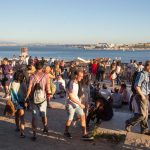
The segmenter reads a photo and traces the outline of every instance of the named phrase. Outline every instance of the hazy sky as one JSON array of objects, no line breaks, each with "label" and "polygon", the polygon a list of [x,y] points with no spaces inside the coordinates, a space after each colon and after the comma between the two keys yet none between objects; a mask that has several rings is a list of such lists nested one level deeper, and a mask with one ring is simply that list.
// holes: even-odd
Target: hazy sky
[{"label": "hazy sky", "polygon": [[62,43],[96,43],[100,42],[119,43],[150,42],[150,0],[0,0],[0,40],[18,41],[25,42],[39,42]]}]

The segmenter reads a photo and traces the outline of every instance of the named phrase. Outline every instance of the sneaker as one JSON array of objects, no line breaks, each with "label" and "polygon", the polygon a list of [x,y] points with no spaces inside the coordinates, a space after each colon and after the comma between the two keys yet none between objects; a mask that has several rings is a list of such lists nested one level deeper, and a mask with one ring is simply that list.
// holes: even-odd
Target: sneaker
[{"label": "sneaker", "polygon": [[127,124],[125,126],[125,131],[130,132],[131,132],[131,130],[132,126]]},{"label": "sneaker", "polygon": [[70,139],[72,139],[72,137],[70,133],[69,132],[65,132],[67,133],[64,133],[64,136]]},{"label": "sneaker", "polygon": [[48,126],[45,126],[43,130],[43,133],[48,133]]},{"label": "sneaker", "polygon": [[94,137],[89,135],[84,135],[84,137],[83,135],[81,139],[85,141],[93,141],[94,139]]}]

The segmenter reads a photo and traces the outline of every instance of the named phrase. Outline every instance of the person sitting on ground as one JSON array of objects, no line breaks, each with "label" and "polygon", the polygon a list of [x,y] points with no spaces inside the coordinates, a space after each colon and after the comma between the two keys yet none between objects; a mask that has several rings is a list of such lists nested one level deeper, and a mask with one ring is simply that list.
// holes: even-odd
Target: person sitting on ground
[{"label": "person sitting on ground", "polygon": [[123,100],[123,104],[125,104],[125,105],[129,104],[130,98],[130,94],[125,83],[123,83],[121,84],[120,93],[122,94]]},{"label": "person sitting on ground", "polygon": [[122,106],[122,102],[123,98],[121,94],[119,92],[119,88],[116,87],[114,90],[114,93],[112,95],[113,107],[116,108],[121,108]]},{"label": "person sitting on ground", "polygon": [[26,95],[27,89],[26,83],[24,81],[25,77],[23,73],[23,71],[17,71],[14,75],[13,82],[12,82],[10,87],[11,99],[15,107],[16,112],[15,115],[16,131],[20,131],[20,137],[23,138],[25,137],[24,131],[25,125],[24,127],[25,123],[24,117],[25,111],[24,100]]},{"label": "person sitting on ground", "polygon": [[101,88],[99,92],[106,100],[111,101],[111,92],[108,88],[106,84],[104,83],[102,87],[102,90]]},{"label": "person sitting on ground", "polygon": [[104,98],[100,95],[97,95],[96,99],[94,100],[95,102],[95,104],[90,107],[88,116],[87,117],[86,123],[88,128],[89,126],[89,124],[92,119],[93,121],[96,120],[96,124],[99,124],[101,120],[102,121],[108,121],[112,119],[113,115],[113,110],[111,104]]},{"label": "person sitting on ground", "polygon": [[65,81],[62,77],[61,75],[57,75],[56,80],[55,79],[54,83],[56,86],[56,94],[59,94],[60,96],[60,98],[64,98],[65,96],[65,90],[66,84],[65,86]]}]

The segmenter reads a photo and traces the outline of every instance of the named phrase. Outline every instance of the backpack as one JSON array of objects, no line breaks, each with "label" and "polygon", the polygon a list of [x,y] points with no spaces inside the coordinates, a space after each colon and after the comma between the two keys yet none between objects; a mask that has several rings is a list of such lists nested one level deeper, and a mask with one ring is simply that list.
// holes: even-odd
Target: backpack
[{"label": "backpack", "polygon": [[135,87],[134,87],[137,76],[139,72],[137,71],[135,71],[132,78],[131,90],[135,95],[136,92]]},{"label": "backpack", "polygon": [[140,71],[135,71],[132,78],[131,90],[135,95],[136,93],[136,91],[134,86],[135,86],[136,79],[139,73],[143,73],[143,71],[138,72]]},{"label": "backpack", "polygon": [[34,87],[33,101],[34,104],[40,104],[44,102],[46,100],[45,91],[44,92],[40,84],[41,81],[45,75],[45,73],[38,82],[35,75],[34,76],[35,80],[36,78],[36,83]]}]

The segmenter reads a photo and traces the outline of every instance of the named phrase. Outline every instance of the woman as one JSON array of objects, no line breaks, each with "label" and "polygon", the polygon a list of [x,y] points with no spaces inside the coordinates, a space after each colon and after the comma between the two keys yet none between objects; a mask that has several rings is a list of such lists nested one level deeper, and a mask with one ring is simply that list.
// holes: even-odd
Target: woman
[{"label": "woman", "polygon": [[24,76],[23,71],[18,71],[14,74],[13,83],[12,81],[10,91],[11,95],[11,99],[15,107],[16,111],[15,116],[16,130],[16,131],[20,131],[20,137],[23,138],[25,137],[24,130],[25,126],[24,128],[25,123],[24,118],[25,110],[24,101],[26,94],[27,89],[26,84],[24,81],[25,77]]},{"label": "woman", "polygon": [[116,71],[116,63],[112,63],[111,68],[110,74],[110,78],[112,85],[113,89],[115,85],[115,79],[117,78]]},{"label": "woman", "polygon": [[123,84],[121,84],[120,92],[122,95],[123,99],[123,103],[124,105],[128,105],[130,100],[130,94],[127,88],[127,86],[124,82]]},{"label": "woman", "polygon": [[54,78],[55,80],[55,75],[52,69],[48,66],[45,68],[45,73],[48,74],[50,81],[50,87],[52,98],[53,96],[54,95],[56,91],[56,87],[54,83],[53,82]]},{"label": "woman", "polygon": [[55,62],[54,69],[55,76],[60,75],[61,74],[61,70],[59,64],[59,62]]}]

